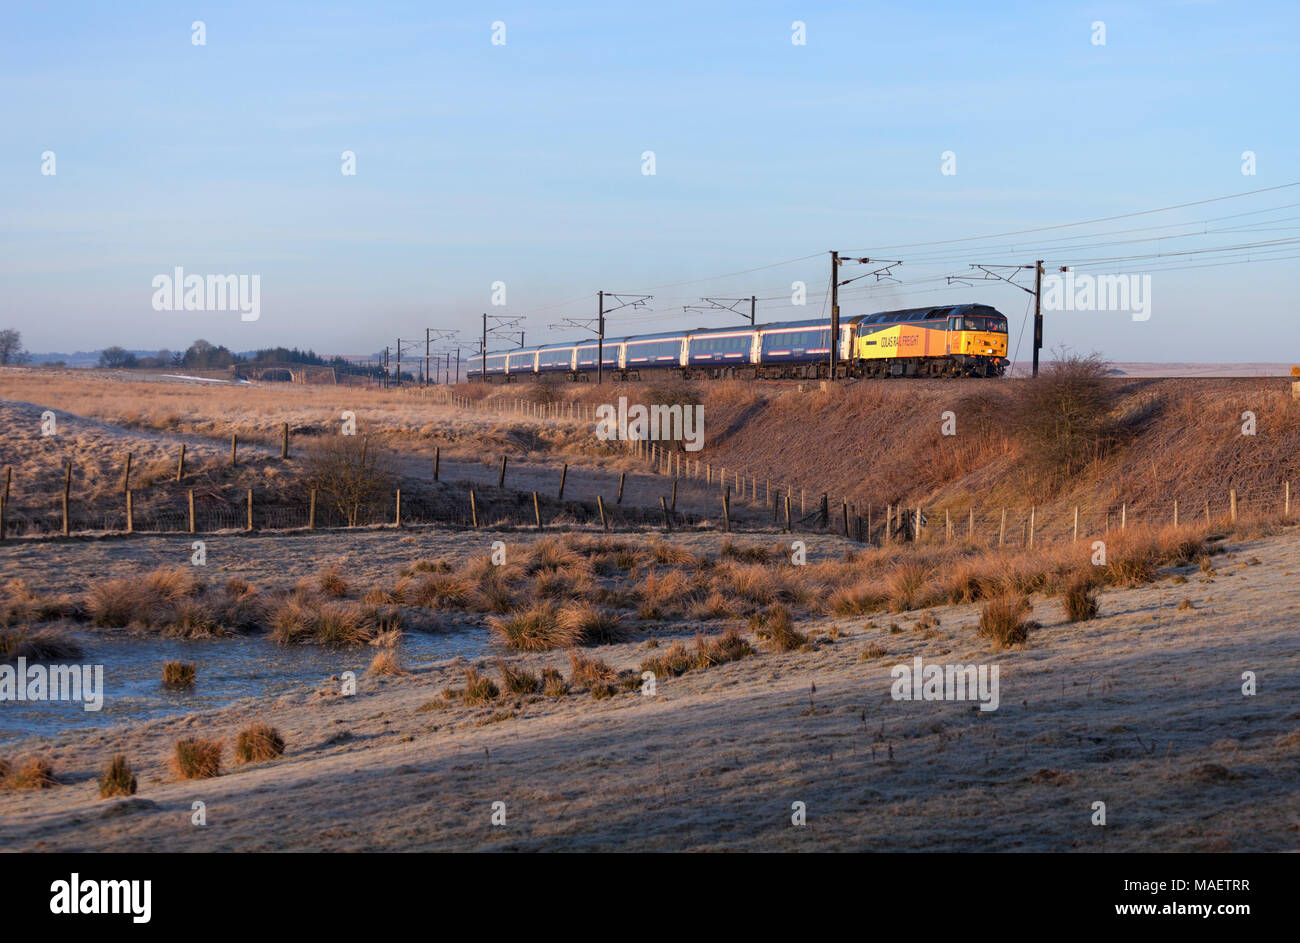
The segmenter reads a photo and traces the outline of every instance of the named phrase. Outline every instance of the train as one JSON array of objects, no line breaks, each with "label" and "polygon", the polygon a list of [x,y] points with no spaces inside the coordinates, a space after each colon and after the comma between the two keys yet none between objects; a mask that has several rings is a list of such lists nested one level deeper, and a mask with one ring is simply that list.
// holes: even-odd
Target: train
[{"label": "train", "polygon": [[[688,378],[811,379],[828,377],[832,325],[829,318],[659,333],[604,339],[602,348],[595,339],[486,353],[469,358],[467,377],[495,382],[512,382],[524,377],[549,377],[588,382],[597,372],[597,359],[601,360],[601,373],[615,380],[633,381],[668,371]],[[838,377],[998,377],[1008,367],[1007,318],[988,304],[964,304],[888,311],[840,319],[836,372]]]}]

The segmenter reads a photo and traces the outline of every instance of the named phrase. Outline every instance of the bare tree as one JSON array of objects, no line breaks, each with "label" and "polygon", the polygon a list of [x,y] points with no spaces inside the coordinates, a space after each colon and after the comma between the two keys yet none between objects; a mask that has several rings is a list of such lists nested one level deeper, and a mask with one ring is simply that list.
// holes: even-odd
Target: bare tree
[{"label": "bare tree", "polygon": [[368,506],[384,496],[394,487],[397,477],[388,452],[365,437],[338,435],[326,437],[308,448],[305,459],[308,486],[319,490],[333,502],[351,527],[357,524],[361,509]]},{"label": "bare tree", "polygon": [[0,330],[0,365],[15,365],[25,363],[28,358],[27,352],[23,349],[20,332],[12,329]]}]

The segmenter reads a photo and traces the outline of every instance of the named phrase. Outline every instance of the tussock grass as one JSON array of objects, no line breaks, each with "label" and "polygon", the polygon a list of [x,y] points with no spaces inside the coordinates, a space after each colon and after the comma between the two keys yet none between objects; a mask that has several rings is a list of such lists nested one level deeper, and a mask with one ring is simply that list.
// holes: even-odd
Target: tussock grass
[{"label": "tussock grass", "polygon": [[542,683],[537,676],[520,667],[513,666],[503,660],[498,660],[497,665],[502,681],[502,688],[507,694],[524,695],[536,693],[541,687]]},{"label": "tussock grass", "polygon": [[649,671],[655,674],[657,678],[678,676],[690,670],[694,665],[694,660],[684,644],[680,641],[674,641],[671,645],[657,654],[643,661],[640,667],[640,671]]},{"label": "tussock grass", "polygon": [[551,698],[559,698],[569,694],[569,684],[558,670],[552,667],[548,667],[542,670],[541,679],[541,690],[544,695]]},{"label": "tussock grass", "polygon": [[488,619],[489,630],[510,648],[521,651],[547,651],[571,647],[582,642],[580,629],[561,622],[559,609],[551,601],[542,601],[520,612],[514,612],[507,616],[493,616]]},{"label": "tussock grass", "polygon": [[486,704],[495,700],[499,695],[499,690],[496,684],[489,678],[479,674],[478,669],[472,666],[468,666],[463,669],[465,682],[465,686],[460,695],[463,703],[470,706]]},{"label": "tussock grass", "polygon": [[470,605],[473,595],[474,587],[465,577],[440,570],[429,574],[419,580],[409,592],[409,600],[412,604],[435,609],[463,609]]},{"label": "tussock grass", "polygon": [[101,798],[108,798],[133,795],[137,790],[137,779],[129,765],[124,754],[116,754],[102,773],[99,782],[99,794]]},{"label": "tussock grass", "polygon": [[768,564],[784,555],[782,551],[756,544],[738,545],[727,539],[723,543],[720,549],[720,557],[731,559],[746,563]]},{"label": "tussock grass", "polygon": [[58,784],[54,774],[52,763],[48,759],[38,756],[28,756],[16,764],[10,764],[0,759],[0,787],[9,790],[30,790],[50,788]]},{"label": "tussock grass", "polygon": [[76,617],[82,614],[81,606],[71,596],[42,596],[31,590],[22,579],[13,579],[0,594],[0,628],[25,623],[41,623]]},{"label": "tussock grass", "polygon": [[984,606],[981,612],[978,627],[979,636],[992,640],[996,648],[1004,648],[1027,641],[1029,631],[1032,625],[1027,618],[1033,610],[1029,600],[1025,595],[1009,594],[989,600]]},{"label": "tussock grass", "polygon": [[616,671],[610,666],[601,660],[582,655],[576,652],[570,652],[571,671],[570,675],[571,683],[576,685],[590,687],[597,684],[613,682],[618,676]]},{"label": "tussock grass", "polygon": [[330,602],[298,596],[287,596],[272,608],[270,619],[272,640],[282,645],[305,644],[316,644],[329,648],[348,648],[373,643],[382,635],[399,630],[400,618],[396,611],[346,601]]},{"label": "tussock grass", "polygon": [[909,611],[923,605],[922,595],[931,574],[930,569],[920,562],[905,562],[897,565],[889,575],[887,581],[889,605],[891,610],[895,612]]},{"label": "tussock grass", "polygon": [[52,627],[33,629],[26,627],[8,628],[0,627],[0,662],[14,661],[21,656],[29,661],[62,661],[78,659],[84,655],[83,650],[66,630]]},{"label": "tussock grass", "polygon": [[340,599],[346,597],[349,593],[349,585],[337,565],[333,564],[321,571],[318,577],[318,584],[322,593],[331,598]]},{"label": "tussock grass", "polygon": [[205,739],[197,737],[186,737],[176,741],[170,763],[171,769],[178,778],[187,780],[191,779],[210,778],[220,775],[220,763],[223,746],[219,740]]},{"label": "tussock grass", "polygon": [[1095,585],[1090,575],[1080,574],[1066,589],[1063,595],[1063,600],[1068,621],[1073,622],[1087,621],[1097,617],[1099,605],[1095,591]]},{"label": "tussock grass", "polygon": [[169,687],[192,687],[196,679],[196,664],[177,661],[168,661],[164,663],[162,675],[162,683]]},{"label": "tussock grass", "polygon": [[695,640],[694,666],[699,669],[705,669],[729,662],[736,661],[753,654],[753,648],[735,627],[730,627],[720,635],[710,638],[697,636]]},{"label": "tussock grass", "polygon": [[609,644],[624,640],[628,635],[620,614],[615,611],[584,603],[567,606],[558,612],[557,621],[560,628],[566,635],[577,639],[578,644],[589,645]]},{"label": "tussock grass", "polygon": [[257,762],[277,758],[284,754],[285,741],[277,729],[267,724],[258,722],[241,729],[236,738],[234,749],[236,761],[240,763]]},{"label": "tussock grass", "polygon": [[397,653],[391,649],[385,649],[376,654],[367,670],[368,674],[379,676],[402,676],[407,674]]},{"label": "tussock grass", "polygon": [[791,652],[808,644],[808,637],[794,628],[790,610],[783,605],[778,604],[750,617],[749,628],[758,638],[766,642],[774,652]]}]

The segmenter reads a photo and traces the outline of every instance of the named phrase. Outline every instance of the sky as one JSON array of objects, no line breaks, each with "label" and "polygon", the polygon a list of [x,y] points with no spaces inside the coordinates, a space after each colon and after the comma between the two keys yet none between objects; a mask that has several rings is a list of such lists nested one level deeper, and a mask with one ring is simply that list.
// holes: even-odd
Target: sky
[{"label": "sky", "polygon": [[[1144,321],[1124,311],[1049,311],[1044,343],[1127,361],[1271,361],[1300,359],[1300,323],[1292,289],[1299,267],[1300,135],[1294,118],[1300,75],[1300,5],[1290,2],[912,4],[795,2],[609,4],[4,3],[0,13],[0,326],[19,330],[29,351],[182,348],[199,336],[238,351],[280,345],[359,355],[443,329],[467,350],[477,344],[483,314],[517,320],[528,344],[582,336],[600,290],[653,297],[610,314],[608,336],[737,323],[735,313],[683,311],[703,298],[756,297],[759,322],[822,316],[830,275],[829,250],[902,263],[877,282],[877,263],[844,265],[841,314],[980,300],[1007,313],[1020,358],[1027,359],[1029,293],[997,279],[947,282],[974,264],[1074,266],[1077,273],[1150,275],[1150,312]],[[258,276],[261,312],[252,322],[229,310],[156,310],[154,278],[182,266],[186,274]],[[1030,286],[1032,272],[996,269]],[[806,304],[792,304],[798,281],[807,285]],[[355,174],[343,174],[345,150],[355,155]]]}]

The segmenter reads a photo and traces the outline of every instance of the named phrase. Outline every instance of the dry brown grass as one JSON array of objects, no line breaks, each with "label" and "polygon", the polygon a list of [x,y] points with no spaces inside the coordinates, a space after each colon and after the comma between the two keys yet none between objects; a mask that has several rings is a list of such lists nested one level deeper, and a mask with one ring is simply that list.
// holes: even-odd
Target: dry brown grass
[{"label": "dry brown grass", "polygon": [[220,775],[222,744],[219,740],[206,739],[197,737],[186,737],[176,741],[170,763],[173,773],[180,779],[189,779],[212,778]]},{"label": "dry brown grass", "polygon": [[493,701],[500,695],[497,685],[489,678],[479,673],[476,667],[468,666],[463,669],[465,686],[460,695],[463,703],[470,706],[483,705]]},{"label": "dry brown grass", "polygon": [[552,602],[544,601],[533,605],[522,611],[505,616],[493,616],[488,619],[489,630],[500,640],[510,648],[521,651],[546,651],[572,647],[582,641],[579,629],[561,623],[560,612]]},{"label": "dry brown grass", "polygon": [[777,604],[751,617],[749,621],[749,628],[758,638],[766,642],[774,652],[788,652],[796,650],[808,644],[808,636],[794,628],[790,610],[784,606]]},{"label": "dry brown grass", "polygon": [[497,662],[503,689],[507,694],[524,695],[536,693],[542,688],[543,682],[534,674],[521,667],[511,665],[503,660]]},{"label": "dry brown grass", "polygon": [[282,598],[271,610],[269,619],[271,627],[270,638],[281,645],[316,644],[329,648],[349,648],[373,643],[381,636],[400,629],[400,617],[396,611],[350,602],[325,602],[315,598],[292,595]]},{"label": "dry brown grass", "polygon": [[162,675],[162,683],[169,687],[190,687],[195,684],[196,676],[196,664],[177,661],[168,661],[164,663]]},{"label": "dry brown grass", "polygon": [[52,627],[33,629],[23,626],[13,628],[0,627],[0,662],[13,661],[22,656],[29,661],[64,661],[82,658],[83,649],[67,631]]},{"label": "dry brown grass", "polygon": [[277,729],[267,724],[258,722],[250,725],[240,730],[236,738],[234,750],[236,761],[240,763],[257,762],[277,758],[284,754],[285,741]]},{"label": "dry brown grass", "polygon": [[559,611],[557,621],[562,632],[567,636],[577,639],[577,644],[588,645],[598,645],[615,643],[624,640],[628,635],[620,614],[615,611],[586,603],[578,603],[567,606]]},{"label": "dry brown grass", "polygon": [[321,571],[318,577],[318,584],[322,593],[331,598],[340,599],[349,595],[349,585],[338,566],[334,564]]},{"label": "dry brown grass", "polygon": [[1063,595],[1063,600],[1068,621],[1073,622],[1087,621],[1097,617],[1099,605],[1095,591],[1095,584],[1090,575],[1082,574],[1068,585]]},{"label": "dry brown grass", "polygon": [[385,649],[376,654],[367,670],[368,674],[379,676],[403,676],[408,673],[403,666],[399,657],[393,649]]},{"label": "dry brown grass", "polygon": [[569,684],[558,670],[552,667],[543,668],[541,679],[541,690],[544,695],[551,698],[563,697],[569,693]]},{"label": "dry brown grass", "polygon": [[597,684],[612,682],[618,677],[617,671],[601,660],[582,655],[576,652],[570,652],[571,673],[570,678],[572,684],[590,687]]},{"label": "dry brown grass", "polygon": [[0,760],[0,787],[9,790],[33,790],[50,788],[58,784],[54,774],[52,763],[48,759],[38,756],[27,756],[14,765]]},{"label": "dry brown grass", "polygon": [[1004,648],[1026,642],[1032,625],[1027,617],[1032,613],[1032,607],[1028,597],[1021,595],[1009,594],[989,600],[982,608],[978,628],[979,636],[992,640],[996,648]]},{"label": "dry brown grass", "polygon": [[116,754],[102,773],[99,782],[99,794],[101,798],[109,798],[117,796],[127,796],[135,794],[137,787],[137,779],[127,762],[125,754]]}]

